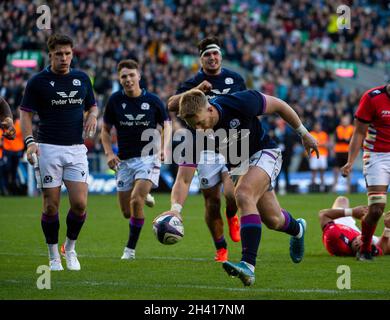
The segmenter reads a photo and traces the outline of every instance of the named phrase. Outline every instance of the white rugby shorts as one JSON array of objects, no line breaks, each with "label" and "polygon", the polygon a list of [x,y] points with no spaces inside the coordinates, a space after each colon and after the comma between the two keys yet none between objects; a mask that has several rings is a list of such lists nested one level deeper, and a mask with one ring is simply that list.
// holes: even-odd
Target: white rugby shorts
[{"label": "white rugby shorts", "polygon": [[87,155],[87,149],[84,144],[65,146],[40,143],[38,144],[39,152],[38,162],[39,166],[39,174],[36,174],[37,186],[39,188],[52,188],[61,186],[63,181],[83,182],[87,183],[89,173]]},{"label": "white rugby shorts", "polygon": [[200,186],[200,189],[207,189],[211,188],[215,186],[222,181],[222,172],[228,172],[228,169],[225,164],[225,160],[223,155],[208,150],[206,151],[202,151],[200,155],[200,160],[197,168]]},{"label": "white rugby shorts", "polygon": [[250,157],[249,162],[249,166],[254,166],[258,167],[262,169],[267,173],[270,178],[270,191],[275,187],[276,179],[281,170],[282,162],[282,151],[278,148],[273,149],[264,149],[257,152]]},{"label": "white rugby shorts", "polygon": [[161,163],[155,156],[147,156],[145,157],[136,157],[121,161],[118,166],[118,170],[116,174],[117,191],[128,191],[132,189],[136,180],[140,179],[144,180],[148,180],[152,182],[152,187],[157,189],[159,180]]},{"label": "white rugby shorts", "polygon": [[365,178],[367,186],[371,186],[388,185],[390,184],[390,152],[371,152],[365,151],[363,154],[363,174]]}]

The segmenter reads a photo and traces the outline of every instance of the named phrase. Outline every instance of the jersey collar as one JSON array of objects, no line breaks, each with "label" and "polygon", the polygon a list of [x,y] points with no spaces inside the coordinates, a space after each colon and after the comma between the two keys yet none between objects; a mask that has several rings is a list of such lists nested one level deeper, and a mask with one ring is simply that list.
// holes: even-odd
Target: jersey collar
[{"label": "jersey collar", "polygon": [[205,77],[218,77],[222,76],[225,70],[224,68],[221,68],[221,72],[219,74],[215,75],[209,75],[204,72],[203,68],[200,68],[199,73]]},{"label": "jersey collar", "polygon": [[126,96],[127,98],[136,99],[142,97],[146,95],[146,91],[145,88],[141,88],[141,95],[137,97],[131,97],[127,96],[123,88],[121,91],[123,96]]},{"label": "jersey collar", "polygon": [[[62,76],[59,74],[54,73],[51,69],[51,67],[49,64],[44,70],[48,73],[55,75]],[[65,74],[66,75],[72,74],[70,73],[74,70],[71,68],[69,70],[69,73]]]}]

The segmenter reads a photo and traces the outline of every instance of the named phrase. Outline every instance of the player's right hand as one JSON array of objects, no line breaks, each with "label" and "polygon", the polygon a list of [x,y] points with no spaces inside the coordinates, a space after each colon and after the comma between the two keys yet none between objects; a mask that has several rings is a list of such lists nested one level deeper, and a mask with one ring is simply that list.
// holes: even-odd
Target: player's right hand
[{"label": "player's right hand", "polygon": [[114,153],[107,155],[107,163],[108,167],[116,172],[118,170],[118,166],[121,161]]},{"label": "player's right hand", "polygon": [[212,88],[212,84],[206,80],[205,80],[199,84],[196,88],[200,90],[205,93],[210,92]]},{"label": "player's right hand", "polygon": [[314,151],[316,154],[317,160],[319,157],[318,142],[309,132],[302,137],[302,142],[307,153],[310,158],[311,153]]},{"label": "player's right hand", "polygon": [[154,218],[153,223],[161,216],[168,214],[169,214],[176,216],[182,223],[183,221],[181,214],[177,211],[174,211],[170,210],[168,211],[166,211],[160,214]]},{"label": "player's right hand", "polygon": [[353,164],[348,162],[340,169],[340,170],[343,177],[346,177],[351,173]]},{"label": "player's right hand", "polygon": [[368,207],[366,206],[356,206],[358,207],[354,207],[352,211],[352,216],[357,219],[361,220],[368,212]]},{"label": "player's right hand", "polygon": [[32,165],[34,165],[34,161],[33,154],[36,154],[34,155],[39,156],[39,152],[38,145],[35,143],[31,143],[28,147],[26,153],[27,158],[28,162]]}]

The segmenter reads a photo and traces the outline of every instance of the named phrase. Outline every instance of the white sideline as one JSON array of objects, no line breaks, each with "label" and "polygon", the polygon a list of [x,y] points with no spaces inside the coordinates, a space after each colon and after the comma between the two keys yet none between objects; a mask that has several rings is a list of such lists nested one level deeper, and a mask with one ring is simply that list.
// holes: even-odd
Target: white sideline
[{"label": "white sideline", "polygon": [[[194,289],[216,290],[221,291],[257,293],[311,293],[338,294],[353,294],[357,293],[362,294],[389,294],[390,291],[382,290],[342,290],[320,289],[316,288],[310,289],[283,289],[261,288],[246,288],[226,287],[216,286],[194,285],[185,285],[177,284],[173,285],[165,284],[161,285],[157,284],[154,285],[146,284],[135,285],[131,283],[125,283],[122,281],[115,282],[109,281],[105,282],[93,281],[70,281],[56,280],[56,285],[68,285],[73,287],[78,286],[78,287],[83,286],[110,286],[132,288],[151,288],[155,289],[162,288],[171,288]],[[0,280],[0,283],[13,283],[18,284],[30,282],[31,281],[21,280],[8,279],[4,280]]]}]

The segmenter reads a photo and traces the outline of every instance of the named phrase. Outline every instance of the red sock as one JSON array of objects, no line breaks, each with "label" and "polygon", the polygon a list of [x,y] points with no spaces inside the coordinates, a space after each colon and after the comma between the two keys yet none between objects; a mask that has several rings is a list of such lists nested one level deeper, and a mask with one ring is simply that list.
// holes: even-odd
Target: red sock
[{"label": "red sock", "polygon": [[361,253],[366,252],[371,252],[371,245],[372,237],[374,233],[376,228],[376,224],[372,225],[367,224],[365,221],[362,221],[362,241],[363,243],[360,250]]}]

